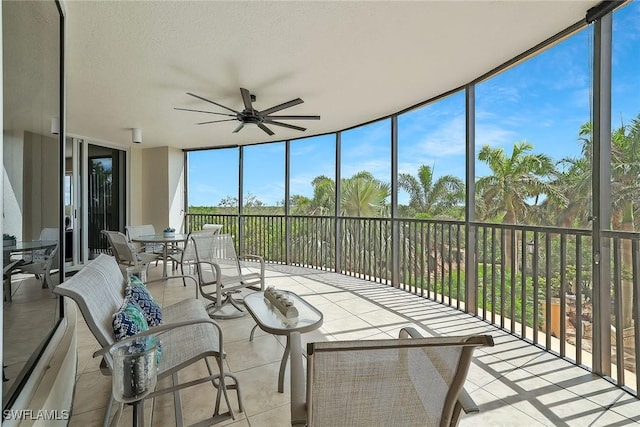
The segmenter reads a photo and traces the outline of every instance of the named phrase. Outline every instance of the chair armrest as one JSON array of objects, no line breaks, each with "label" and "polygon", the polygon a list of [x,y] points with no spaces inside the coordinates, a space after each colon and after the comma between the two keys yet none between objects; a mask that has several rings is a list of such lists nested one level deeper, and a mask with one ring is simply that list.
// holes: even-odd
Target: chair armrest
[{"label": "chair armrest", "polygon": [[467,391],[463,388],[460,392],[457,403],[459,404],[466,414],[479,412],[479,408]]},{"label": "chair armrest", "polygon": [[248,254],[245,255],[240,258],[244,260],[251,260],[258,261],[262,264],[266,263],[265,262],[263,257],[258,255]]},{"label": "chair armrest", "polygon": [[251,289],[263,291],[265,290],[265,282],[264,278],[265,274],[265,262],[263,257],[258,255],[248,254],[247,254],[242,257],[243,260],[251,260],[260,262],[260,289],[257,288],[253,286],[248,287]]},{"label": "chair armrest", "polygon": [[209,282],[202,282],[202,275],[198,274],[200,280],[195,283],[197,283],[202,286],[202,285],[221,284],[222,272],[220,265],[217,263],[209,261],[196,261],[196,265],[197,269],[201,269],[201,265],[206,265],[211,266],[215,273],[215,281]]},{"label": "chair armrest", "polygon": [[305,376],[302,359],[302,350],[300,332],[292,332],[290,335],[290,360],[291,364],[290,369],[291,393],[291,426],[306,426],[306,399]]},{"label": "chair armrest", "polygon": [[147,330],[120,340],[107,347],[102,348],[93,353],[93,358],[100,356],[104,357],[109,367],[113,366],[110,350],[114,347],[128,341],[133,341],[142,337],[154,335],[161,335],[166,332],[175,329],[202,323],[208,323],[213,325],[218,331],[219,351],[221,355],[224,355],[222,329],[212,318],[202,318],[168,324],[163,324],[150,328]]},{"label": "chair armrest", "polygon": [[411,327],[405,327],[400,330],[399,334],[399,338],[403,339],[408,338],[423,338],[423,335],[418,332],[415,328]]}]

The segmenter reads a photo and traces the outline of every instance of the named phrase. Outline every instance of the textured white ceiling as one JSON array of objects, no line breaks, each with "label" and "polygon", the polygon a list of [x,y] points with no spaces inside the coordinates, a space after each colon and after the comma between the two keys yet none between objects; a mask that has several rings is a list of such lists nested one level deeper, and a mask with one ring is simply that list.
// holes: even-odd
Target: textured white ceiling
[{"label": "textured white ceiling", "polygon": [[[343,129],[393,113],[465,84],[585,17],[585,12],[599,1],[438,1],[406,2],[228,1],[173,2],[67,1],[67,132],[114,143],[131,144],[131,128],[142,128],[145,146],[170,146],[189,148],[247,144],[308,136]],[[196,122],[212,120],[213,115],[176,111],[173,107],[226,111],[186,95],[190,91],[237,110],[243,109],[239,88],[245,87],[258,97],[254,105],[259,110],[299,97],[306,101],[279,114],[321,115],[321,121],[288,121],[309,129],[304,133],[274,126],[272,138],[251,124],[235,135],[236,121],[196,126]]]}]

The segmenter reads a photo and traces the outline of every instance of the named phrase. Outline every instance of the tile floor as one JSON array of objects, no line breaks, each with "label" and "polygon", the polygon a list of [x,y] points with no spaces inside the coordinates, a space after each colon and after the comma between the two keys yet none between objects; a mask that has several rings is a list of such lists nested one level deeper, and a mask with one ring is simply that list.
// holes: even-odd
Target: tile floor
[{"label": "tile floor", "polygon": [[[31,274],[13,274],[11,278],[11,284],[12,302],[3,301],[3,362],[6,367],[4,371],[8,381],[2,383],[3,397],[9,392],[22,373],[24,365],[48,335],[58,319],[58,300],[53,296],[48,288],[42,288],[42,281]],[[56,284],[58,279],[57,275],[53,275],[52,279]]]},{"label": "tile floor", "polygon": [[[481,413],[461,416],[460,426],[618,426],[640,424],[640,401],[606,381],[470,316],[452,309],[389,287],[332,273],[285,266],[268,266],[267,284],[293,291],[302,296],[324,313],[324,323],[319,330],[303,335],[303,341],[314,340],[370,339],[383,337],[396,338],[401,327],[412,325],[426,335],[445,335],[479,333],[490,334],[495,338],[495,347],[478,349],[465,386],[479,406]],[[219,321],[224,333],[228,369],[240,380],[246,412],[237,414],[237,419],[218,424],[239,427],[273,427],[290,425],[288,368],[284,394],[277,393],[277,376],[285,339],[258,331],[253,342],[249,342],[249,333],[254,324],[250,315],[240,319]],[[78,374],[70,426],[100,426],[110,391],[110,378],[102,375],[98,369],[99,361],[90,355],[99,347],[82,320],[78,330]],[[207,418],[211,416],[215,395],[210,383],[182,391],[183,412],[185,424],[208,425]],[[154,426],[175,426],[172,396],[165,395],[146,405],[147,421]],[[194,295],[193,286],[183,287],[181,281],[173,280],[165,284],[150,285],[150,289],[160,303],[169,304]],[[131,409],[127,408],[118,425],[131,426]],[[184,377],[197,375],[206,369],[203,362],[191,369]],[[160,266],[151,268],[150,276],[160,275]],[[232,394],[232,404],[237,413],[237,403]]]}]

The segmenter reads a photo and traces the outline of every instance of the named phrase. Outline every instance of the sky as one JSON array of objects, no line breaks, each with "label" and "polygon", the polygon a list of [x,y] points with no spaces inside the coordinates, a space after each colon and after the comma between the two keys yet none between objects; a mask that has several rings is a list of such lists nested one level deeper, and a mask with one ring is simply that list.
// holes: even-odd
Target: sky
[{"label": "sky", "polygon": [[[569,157],[578,157],[581,152],[578,134],[579,127],[590,120],[593,36],[593,27],[587,28],[532,58],[476,85],[476,154],[484,144],[504,149],[510,155],[514,142],[524,141],[534,145],[533,153],[544,153],[556,161]],[[432,166],[436,178],[448,174],[465,179],[465,137],[464,92],[459,92],[437,102],[401,115],[398,119],[399,172],[415,175],[421,165]],[[640,1],[637,0],[615,12],[613,21],[612,100],[612,129],[640,115]],[[193,152],[189,156],[189,205],[194,206],[217,206],[224,197],[237,195],[238,181],[238,152],[236,148]],[[342,132],[341,172],[344,178],[366,169],[381,181],[390,182],[390,119]],[[285,143],[273,143],[244,147],[244,195],[251,194],[267,205],[280,205],[284,202]],[[291,141],[290,193],[311,197],[313,193],[312,180],[322,174],[334,179],[335,135],[327,135]],[[476,160],[476,178],[490,174],[487,165]],[[401,190],[398,197],[401,204],[408,204],[408,195]]]}]

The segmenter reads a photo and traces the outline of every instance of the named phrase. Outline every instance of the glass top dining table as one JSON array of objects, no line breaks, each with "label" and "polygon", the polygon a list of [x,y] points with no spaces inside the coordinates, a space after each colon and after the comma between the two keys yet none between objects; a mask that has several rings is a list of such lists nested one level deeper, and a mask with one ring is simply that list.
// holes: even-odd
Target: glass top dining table
[{"label": "glass top dining table", "polygon": [[11,255],[19,252],[23,253],[35,250],[44,249],[55,246],[58,242],[54,240],[36,240],[32,241],[18,241],[12,245],[3,246],[3,288],[4,300],[7,302],[11,302],[11,289],[10,285],[11,279],[10,277],[12,270],[26,263],[23,259],[11,259]]},{"label": "glass top dining table", "polygon": [[167,234],[159,233],[161,234],[146,235],[142,235],[131,238],[131,242],[150,244],[156,243],[163,245],[163,277],[166,278],[167,276],[168,247],[179,243],[184,243],[188,238],[189,234],[179,233]]}]

